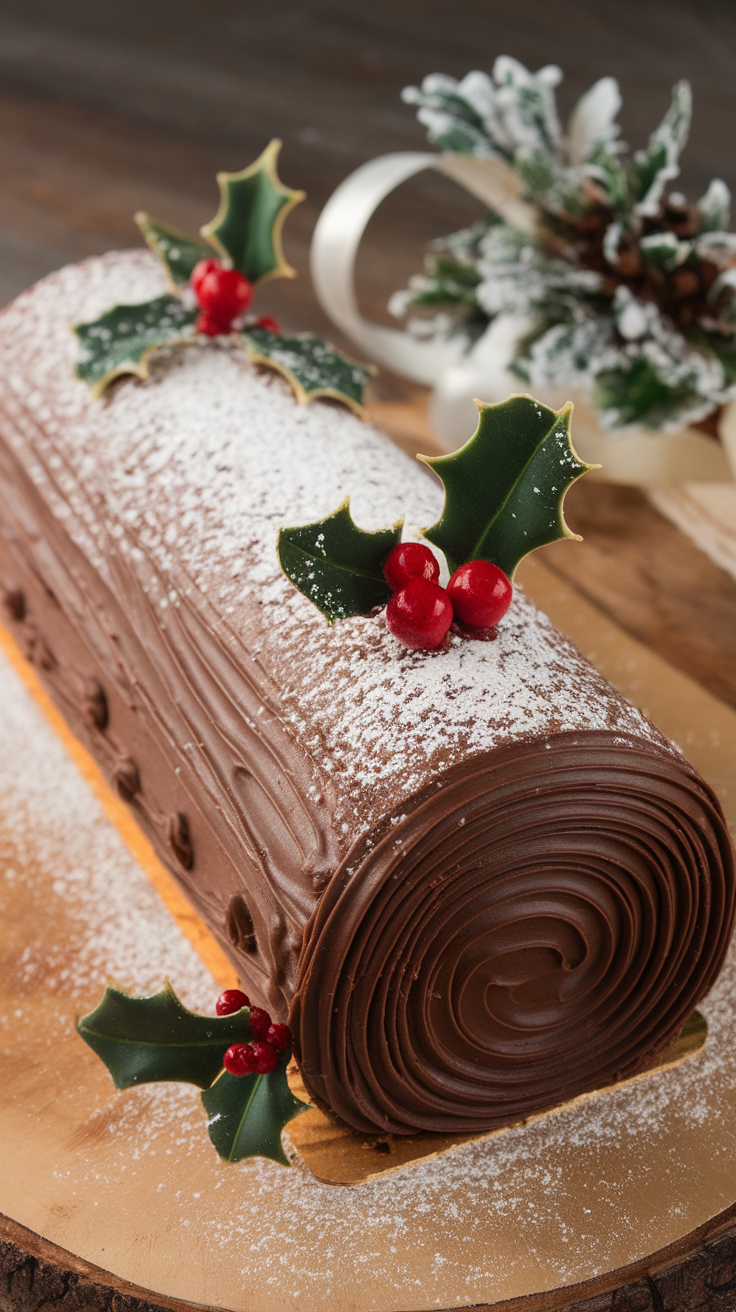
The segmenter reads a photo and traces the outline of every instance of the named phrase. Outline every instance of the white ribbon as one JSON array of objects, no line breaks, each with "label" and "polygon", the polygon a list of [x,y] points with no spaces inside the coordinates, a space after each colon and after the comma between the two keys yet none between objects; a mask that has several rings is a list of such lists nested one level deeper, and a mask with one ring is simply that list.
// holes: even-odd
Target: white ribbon
[{"label": "white ribbon", "polygon": [[317,297],[328,315],[357,345],[379,363],[418,382],[434,386],[445,369],[461,362],[467,353],[461,339],[420,341],[404,331],[385,327],[366,321],[359,312],[354,287],[354,269],[358,248],[367,223],[381,201],[403,181],[430,167],[446,174],[506,218],[529,232],[534,224],[534,211],[520,199],[518,180],[511,169],[500,163],[448,154],[440,155],[424,152],[403,152],[378,157],[354,171],[335,191],[321,213],[314,232],[311,250],[311,271]]},{"label": "white ribbon", "polygon": [[403,181],[426,168],[433,167],[438,157],[425,152],[403,152],[377,158],[359,168],[340,184],[322,211],[314,232],[311,249],[311,272],[317,296],[322,306],[335,323],[372,359],[417,382],[432,385],[447,365],[460,358],[463,346],[440,341],[420,342],[405,332],[368,322],[360,314],[354,289],[354,266],[358,248],[367,223],[380,202]]},{"label": "white ribbon", "polygon": [[[366,225],[377,207],[399,184],[427,168],[435,168],[458,183],[515,226],[533,233],[536,213],[522,198],[519,181],[511,168],[502,163],[445,153],[402,152],[381,156],[358,168],[338,187],[324,207],[314,231],[311,250],[311,270],[317,298],[325,311],[366,356],[402,375],[434,388],[429,415],[439,436],[449,450],[465,443],[477,423],[474,396],[490,402],[501,400],[521,386],[506,370],[523,324],[511,316],[498,316],[469,351],[461,337],[420,341],[407,332],[371,323],[359,313],[354,284],[355,259]],[[600,428],[594,409],[580,397],[573,397],[576,403],[574,426],[576,450],[585,461],[602,464],[604,476],[618,482],[647,485],[676,481],[732,482],[736,468],[736,404],[725,407],[720,424],[721,444],[688,427],[676,433],[630,430],[620,437],[611,437]],[[551,392],[539,398],[560,405],[560,397]]]}]

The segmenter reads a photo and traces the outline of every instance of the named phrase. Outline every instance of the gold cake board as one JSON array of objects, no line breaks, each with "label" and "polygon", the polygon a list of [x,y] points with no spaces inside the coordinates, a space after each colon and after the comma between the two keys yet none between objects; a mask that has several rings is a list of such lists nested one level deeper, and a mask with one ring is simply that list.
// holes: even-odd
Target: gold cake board
[{"label": "gold cake board", "polygon": [[[455,1134],[423,1133],[410,1137],[395,1136],[390,1134],[361,1134],[331,1119],[317,1108],[312,1107],[289,1125],[288,1138],[302,1160],[317,1178],[325,1183],[357,1186],[381,1179],[415,1162],[443,1156],[470,1143],[484,1143],[504,1134],[506,1127],[483,1134]],[[651,1073],[676,1066],[697,1054],[707,1040],[707,1023],[699,1011],[693,1011],[676,1041],[646,1070],[633,1078],[644,1081]],[[289,1079],[294,1095],[307,1102],[308,1094],[295,1068]],[[602,1090],[581,1095],[564,1106],[571,1107],[596,1098]],[[523,1127],[550,1114],[545,1112],[516,1123]]]},{"label": "gold cake board", "polygon": [[[367,1174],[385,1176],[356,1189],[305,1184],[300,1174],[257,1162],[229,1168],[214,1157],[193,1090],[169,1086],[114,1093],[105,1069],[78,1042],[70,1022],[98,998],[101,980],[89,983],[89,996],[72,1004],[57,981],[70,968],[79,926],[66,925],[52,894],[67,857],[61,846],[50,862],[42,812],[16,842],[18,801],[0,799],[0,851],[16,875],[0,918],[0,1051],[0,1214],[0,1270],[7,1276],[7,1308],[76,1307],[221,1307],[235,1311],[422,1312],[430,1307],[491,1307],[516,1312],[568,1307],[596,1295],[595,1312],[608,1312],[605,1290],[621,1289],[616,1309],[671,1306],[644,1296],[653,1273],[673,1262],[682,1289],[683,1257],[720,1233],[726,1244],[736,1206],[736,985],[727,971],[706,1048],[668,1073],[657,1072],[443,1156],[406,1165],[373,1161]],[[736,825],[736,714],[625,634],[539,562],[531,559],[522,570],[525,589],[613,681],[677,741],[717,789],[733,829]],[[120,876],[134,880],[141,865],[175,919],[169,934],[185,934],[220,987],[232,981],[230,967],[182,898],[119,802],[103,785],[82,749],[71,739],[30,669],[8,648],[116,828],[98,819],[113,846],[121,832],[138,865],[120,845]],[[36,985],[17,967],[27,941],[53,965]],[[719,1279],[709,1300],[691,1306],[730,1308],[730,1280]],[[656,1109],[642,1133],[648,1100]],[[628,1099],[635,1116],[620,1124]],[[622,1290],[632,1282],[631,1302]]]}]

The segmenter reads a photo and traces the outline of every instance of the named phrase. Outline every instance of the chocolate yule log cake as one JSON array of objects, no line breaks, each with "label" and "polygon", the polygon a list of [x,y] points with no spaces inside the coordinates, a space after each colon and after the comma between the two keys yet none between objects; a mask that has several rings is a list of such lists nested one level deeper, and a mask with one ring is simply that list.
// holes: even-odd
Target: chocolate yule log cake
[{"label": "chocolate yule log cake", "polygon": [[319,520],[350,495],[354,522],[373,531],[404,517],[412,527],[434,523],[443,507],[438,479],[344,407],[298,404],[284,379],[260,371],[228,337],[172,348],[145,380],[123,378],[100,399],[74,373],[80,347],[69,326],[94,320],[112,306],[162,295],[167,287],[154,255],[140,251],[106,256],[53,274],[0,315],[0,574],[6,619],[75,731],[100,762],[193,904],[223,945],[250,995],[293,1029],[295,1050],[309,1094],[357,1130],[487,1131],[640,1071],[672,1040],[719,971],[732,927],[735,881],[726,827],[714,794],[671,743],[613,689],[518,591],[494,641],[473,641],[456,634],[435,651],[413,650],[398,643],[381,615],[347,617],[331,625],[282,572],[277,553],[278,530]]}]

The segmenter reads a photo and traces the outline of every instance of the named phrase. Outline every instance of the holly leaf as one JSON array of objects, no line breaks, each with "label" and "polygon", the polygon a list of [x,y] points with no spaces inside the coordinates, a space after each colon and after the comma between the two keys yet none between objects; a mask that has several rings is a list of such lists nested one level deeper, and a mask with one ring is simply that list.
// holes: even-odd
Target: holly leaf
[{"label": "holly leaf", "polygon": [[237,1162],[247,1157],[264,1156],[286,1166],[290,1165],[281,1144],[281,1131],[290,1120],[308,1109],[308,1105],[295,1098],[288,1085],[286,1072],[291,1050],[280,1052],[278,1065],[268,1075],[234,1076],[226,1072],[200,1097],[209,1118],[207,1125],[209,1136],[219,1155],[226,1161]]},{"label": "holly leaf", "polygon": [[73,326],[83,346],[83,355],[76,368],[76,375],[88,383],[94,395],[100,395],[113,378],[123,374],[134,374],[144,380],[148,375],[148,363],[152,355],[164,347],[193,338],[197,310],[187,310],[176,296],[165,294],[150,301],[135,305],[117,305],[93,322]]},{"label": "holly leaf", "polygon": [[556,412],[527,395],[517,394],[494,406],[476,401],[480,419],[475,434],[457,453],[435,458],[419,457],[437,473],[445,487],[445,502],[440,520],[423,534],[444,552],[451,572],[470,559],[485,559],[500,566],[511,579],[520,561],[532,550],[561,538],[578,538],[566,526],[563,511],[564,493],[572,483],[591,467],[580,460],[572,445],[570,435],[571,403]]},{"label": "holly leaf", "polygon": [[207,243],[160,222],[142,211],[135,214],[135,220],[148,246],[163,264],[171,283],[173,290],[188,282],[195,267],[202,258],[213,258],[213,248]]},{"label": "holly leaf", "polygon": [[222,1068],[224,1054],[230,1045],[237,1042],[252,1042],[248,1007],[226,1017],[201,1016],[189,1011],[180,1001],[167,981],[163,991],[146,998],[135,998],[109,985],[100,1003],[90,1014],[79,1019],[77,1032],[106,1065],[118,1089],[149,1082],[171,1080],[191,1083],[208,1089]]},{"label": "holly leaf", "polygon": [[400,539],[403,519],[389,529],[369,533],[357,527],[351,517],[348,497],[337,510],[325,519],[299,527],[280,529],[277,546],[281,568],[294,585],[325,615],[330,625],[337,619],[355,615],[368,615],[374,608],[384,606],[392,595],[383,575],[383,567],[390,552]]},{"label": "holly leaf", "polygon": [[358,414],[362,415],[365,385],[376,370],[374,366],[361,364],[340,353],[321,338],[312,333],[284,334],[274,332],[256,325],[245,330],[241,336],[252,362],[278,370],[292,386],[298,403],[305,404],[317,397],[328,397],[342,402]]},{"label": "holly leaf", "polygon": [[274,138],[255,162],[239,173],[218,173],[217,178],[221,194],[220,206],[214,218],[200,229],[201,236],[214,247],[218,254],[238,269],[254,284],[279,276],[294,277],[297,273],[284,259],[281,237],[284,222],[289,212],[305,198],[305,192],[288,189],[280,181],[277,171],[277,161],[282,142]]}]

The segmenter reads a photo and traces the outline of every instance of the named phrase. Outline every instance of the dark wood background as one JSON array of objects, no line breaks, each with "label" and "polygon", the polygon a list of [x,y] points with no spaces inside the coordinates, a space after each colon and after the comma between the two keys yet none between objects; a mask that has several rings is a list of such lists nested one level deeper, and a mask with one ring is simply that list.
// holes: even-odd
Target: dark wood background
[{"label": "dark wood background", "polygon": [[[265,287],[258,304],[293,328],[317,328],[340,340],[315,303],[308,276],[308,248],[316,217],[333,188],[356,166],[382,152],[423,147],[424,132],[400,97],[402,87],[435,70],[460,76],[473,67],[489,70],[497,53],[511,53],[533,68],[556,61],[566,73],[559,97],[564,113],[593,81],[606,73],[619,77],[624,96],[623,127],[631,145],[642,145],[666,109],[673,81],[687,75],[694,86],[695,118],[681,185],[693,198],[703,193],[711,176],[722,176],[736,192],[736,0],[342,0],[207,0],[1,0],[0,10],[0,304],[63,262],[140,240],[131,216],[139,207],[193,231],[215,213],[215,171],[245,166],[274,134],[284,139],[281,172],[287,184],[307,190],[309,199],[288,219],[285,248],[301,275],[297,283],[280,281]],[[636,635],[736,705],[736,584],[650,508],[640,491],[583,485],[571,494],[569,520],[587,536],[583,547],[551,549],[548,560]],[[364,311],[387,322],[386,299],[420,264],[425,243],[476,216],[477,204],[445,179],[426,173],[400,188],[372,221],[361,251],[359,285]],[[411,398],[412,389],[383,372],[375,390],[383,399]]]},{"label": "dark wood background", "polygon": [[[138,240],[131,214],[139,207],[195,229],[215,212],[215,170],[242,168],[273,135],[283,138],[282,177],[309,192],[307,202],[288,220],[287,253],[303,275],[301,288],[274,285],[271,295],[289,321],[313,325],[317,315],[306,272],[309,240],[316,216],[333,188],[357,165],[381,152],[422,147],[425,133],[399,97],[402,87],[437,69],[459,76],[474,67],[489,69],[497,53],[512,53],[533,68],[556,61],[566,73],[559,97],[564,111],[603,73],[619,77],[624,95],[623,126],[629,142],[642,145],[668,105],[671,85],[682,75],[692,79],[696,115],[683,178],[686,190],[698,196],[716,174],[736,188],[736,5],[730,0],[410,0],[207,0],[1,0],[0,16],[0,300],[5,300],[60,263]],[[425,176],[407,184],[376,221],[362,255],[362,289],[367,309],[381,314],[388,294],[419,264],[423,243],[476,213],[475,203],[443,179]]]}]

